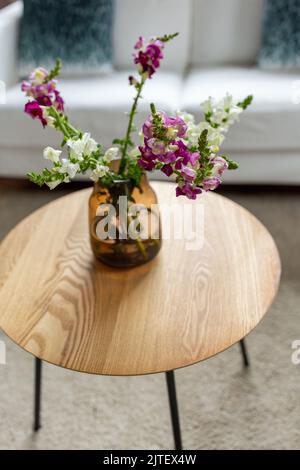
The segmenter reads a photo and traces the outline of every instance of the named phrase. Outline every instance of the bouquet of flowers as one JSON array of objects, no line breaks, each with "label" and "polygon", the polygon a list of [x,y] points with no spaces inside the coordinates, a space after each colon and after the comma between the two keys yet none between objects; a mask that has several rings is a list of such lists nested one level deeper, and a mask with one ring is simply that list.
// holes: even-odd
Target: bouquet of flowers
[{"label": "bouquet of flowers", "polygon": [[[60,73],[62,63],[58,60],[51,72],[39,67],[32,72],[28,80],[22,83],[22,90],[29,99],[25,106],[25,112],[35,119],[39,120],[43,126],[51,126],[63,135],[61,149],[45,148],[42,156],[53,164],[43,170],[41,174],[28,173],[30,180],[40,186],[47,185],[51,190],[63,182],[67,183],[79,173],[89,173],[93,182],[101,181],[102,186],[111,187],[122,179],[130,180],[132,189],[139,188],[142,175],[146,171],[159,170],[169,177],[174,177],[176,181],[176,196],[185,196],[190,199],[194,199],[204,191],[213,190],[219,186],[223,172],[235,169],[239,166],[227,156],[219,153],[219,148],[230,126],[239,119],[239,115],[252,102],[252,96],[247,96],[243,101],[237,102],[228,94],[218,102],[211,98],[203,103],[204,119],[197,123],[192,115],[180,110],[172,116],[157,108],[153,102],[150,106],[149,115],[140,132],[141,142],[137,146],[133,139],[133,134],[136,130],[134,120],[144,85],[154,76],[164,56],[165,45],[176,37],[178,33],[154,38],[147,42],[141,36],[136,43],[133,61],[137,68],[136,76],[129,76],[129,84],[136,90],[129,116],[128,125],[125,136],[114,140],[111,148],[105,149],[91,137],[90,133],[82,131],[71,124],[64,108],[64,101],[57,87],[57,78]],[[112,160],[119,160],[118,170],[113,170]]]}]

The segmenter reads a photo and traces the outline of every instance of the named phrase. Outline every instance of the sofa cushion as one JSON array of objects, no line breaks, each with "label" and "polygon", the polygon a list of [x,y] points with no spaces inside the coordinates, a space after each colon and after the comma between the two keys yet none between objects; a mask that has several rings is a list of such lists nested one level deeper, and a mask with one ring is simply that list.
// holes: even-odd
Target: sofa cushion
[{"label": "sofa cushion", "polygon": [[116,68],[123,69],[127,69],[132,67],[132,60],[133,46],[140,35],[144,35],[147,39],[153,36],[180,32],[179,36],[171,42],[166,45],[166,50],[165,57],[162,63],[162,69],[183,72],[188,64],[190,55],[190,39],[192,8],[194,0],[152,0],[148,2],[139,0],[115,0],[114,41],[114,64]]},{"label": "sofa cushion", "polygon": [[192,70],[185,82],[180,104],[181,108],[196,115],[200,120],[201,112],[200,104],[209,96],[221,99],[228,91],[238,100],[250,94],[254,94],[254,101],[241,117],[240,122],[233,126],[224,142],[222,149],[242,151],[255,150],[274,150],[279,151],[300,150],[300,104],[296,105],[293,98],[294,88],[300,75],[292,73],[263,71],[254,68],[238,67],[222,67],[209,69]]},{"label": "sofa cushion", "polygon": [[[129,111],[134,93],[134,89],[128,85],[128,71],[111,73],[102,77],[95,77],[60,80],[59,89],[65,101],[68,114],[72,123],[79,126],[82,130],[91,132],[94,138],[106,146],[110,145],[113,138],[119,138],[125,135],[128,119],[125,113]],[[39,123],[23,113],[24,105],[26,101],[24,95],[20,90],[20,85],[8,89],[6,104],[0,106],[1,147],[40,148],[41,154],[43,148],[47,145],[57,145],[61,140],[61,135],[50,128],[43,129]],[[161,72],[147,83],[143,92],[143,98],[140,102],[140,112],[137,117],[137,124],[141,125],[149,111],[149,102],[155,101],[158,107],[170,112],[178,108],[180,92],[182,88],[182,79],[176,74],[169,72]]]},{"label": "sofa cushion", "polygon": [[264,0],[198,0],[194,0],[193,27],[192,50],[192,65],[249,64],[255,62],[260,46]]},{"label": "sofa cushion", "polygon": [[300,69],[300,4],[299,0],[268,0],[265,6],[265,10],[263,28],[263,33],[262,48],[259,55],[259,66],[265,69],[275,69],[279,70],[286,69]]},{"label": "sofa cushion", "polygon": [[112,59],[112,32],[113,10],[113,0],[69,0],[65,2],[58,2],[51,0],[28,0],[24,4],[24,12],[21,23],[20,34],[20,47],[19,51],[21,70],[21,76],[27,75],[35,67],[42,65],[47,68],[51,68],[58,56],[63,62],[64,66],[62,70],[63,74],[77,74],[98,73],[107,69]]}]

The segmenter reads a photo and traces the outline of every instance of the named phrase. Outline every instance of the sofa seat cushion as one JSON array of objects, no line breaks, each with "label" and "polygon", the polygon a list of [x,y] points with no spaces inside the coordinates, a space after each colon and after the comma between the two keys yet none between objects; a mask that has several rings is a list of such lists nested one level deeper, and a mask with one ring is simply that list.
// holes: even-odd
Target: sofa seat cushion
[{"label": "sofa seat cushion", "polygon": [[[59,87],[66,104],[66,109],[72,123],[85,131],[89,131],[95,139],[105,146],[110,146],[113,138],[122,138],[125,134],[128,118],[126,114],[130,109],[135,88],[128,86],[128,78],[129,72],[115,72],[101,77],[60,80]],[[7,90],[7,103],[0,106],[1,147],[38,148],[42,149],[47,145],[57,145],[61,140],[61,135],[57,132],[50,128],[42,129],[39,122],[34,121],[24,114],[23,110],[26,100],[20,89],[20,84]],[[149,103],[153,101],[157,103],[157,107],[173,113],[179,106],[179,98],[182,87],[182,80],[180,76],[171,72],[161,72],[146,83],[143,93],[143,98],[140,102],[140,110],[136,122],[140,126],[149,112]]]},{"label": "sofa seat cushion", "polygon": [[[201,116],[201,109],[200,105],[209,95],[219,99],[228,92],[232,94],[238,100],[250,94],[254,95],[254,102],[241,117],[240,122],[231,128],[221,150],[228,151],[232,150],[239,151],[270,151],[274,150],[279,151],[300,150],[300,105],[295,104],[294,100],[297,96],[297,85],[299,90],[299,74],[295,73],[262,71],[255,68],[237,67],[221,67],[208,69],[195,69],[191,71],[185,82],[180,105],[182,109],[196,115],[199,120]],[[298,93],[299,99],[300,89]]]}]

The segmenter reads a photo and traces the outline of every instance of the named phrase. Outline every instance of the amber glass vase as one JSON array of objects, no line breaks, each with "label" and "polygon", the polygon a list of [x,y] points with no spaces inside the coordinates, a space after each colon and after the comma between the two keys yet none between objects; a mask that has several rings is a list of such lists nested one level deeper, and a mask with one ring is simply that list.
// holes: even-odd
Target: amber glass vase
[{"label": "amber glass vase", "polygon": [[141,181],[140,188],[133,187],[131,180],[121,179],[110,187],[104,186],[99,182],[95,183],[94,188],[89,200],[89,221],[91,245],[95,256],[104,263],[116,267],[133,267],[149,261],[155,257],[161,248],[161,235],[160,218],[156,195],[144,174]]}]

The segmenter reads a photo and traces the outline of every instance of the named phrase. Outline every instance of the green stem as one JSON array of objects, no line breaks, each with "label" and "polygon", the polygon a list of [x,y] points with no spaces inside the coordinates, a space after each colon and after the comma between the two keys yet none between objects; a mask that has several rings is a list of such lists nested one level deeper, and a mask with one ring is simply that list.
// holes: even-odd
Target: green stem
[{"label": "green stem", "polygon": [[[136,245],[137,243],[138,248],[145,260],[149,259],[148,258],[148,255],[142,240],[140,237],[138,237],[135,239]],[[127,226],[128,228],[129,222],[132,222],[133,218],[128,214],[127,215]]]},{"label": "green stem", "polygon": [[67,139],[68,137],[69,139],[70,135],[63,122],[60,115],[54,106],[52,106],[51,109],[55,117],[56,121],[57,124],[63,134]]},{"label": "green stem", "polygon": [[70,131],[71,131],[73,135],[78,135],[81,133],[76,129],[68,122],[66,122],[65,125],[68,129]]},{"label": "green stem", "polygon": [[65,121],[66,122],[62,122],[64,121],[62,117],[54,106],[51,107],[56,120],[56,122],[61,131],[66,138],[69,138],[75,135],[79,135],[79,132],[69,123]]},{"label": "green stem", "polygon": [[148,259],[148,255],[145,248],[143,243],[141,239],[138,237],[136,240],[136,242],[141,253],[144,259],[146,260]]},{"label": "green stem", "polygon": [[120,164],[119,173],[123,176],[126,168],[126,159],[127,153],[130,137],[132,130],[133,120],[136,113],[139,98],[140,98],[143,86],[144,86],[145,80],[146,79],[141,79],[141,81],[137,89],[137,93],[134,99],[132,107],[129,116],[129,120],[126,135],[124,141],[124,145],[122,149],[121,161]]}]

